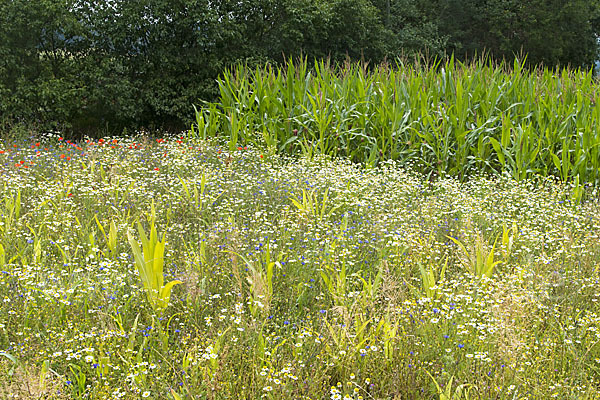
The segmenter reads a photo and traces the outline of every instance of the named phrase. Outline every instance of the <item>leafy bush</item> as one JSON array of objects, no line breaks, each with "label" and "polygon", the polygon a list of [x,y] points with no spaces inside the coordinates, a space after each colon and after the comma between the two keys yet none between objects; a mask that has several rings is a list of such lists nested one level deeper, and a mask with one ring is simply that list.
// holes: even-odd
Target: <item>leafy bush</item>
[{"label": "leafy bush", "polygon": [[[151,126],[180,129],[187,127],[193,115],[192,105],[202,99],[214,99],[217,94],[216,78],[223,69],[240,59],[252,65],[273,59],[283,59],[287,53],[298,54],[303,51],[312,58],[330,56],[340,61],[348,54],[359,57],[363,48],[368,58],[380,58],[384,53],[375,10],[366,0],[339,0],[333,3],[276,1],[223,2],[215,5],[206,0],[186,0],[175,3],[164,0],[150,0],[135,2],[45,0],[35,3],[20,0],[1,3],[0,54],[0,111],[2,115],[15,121],[37,122],[44,128],[70,128],[80,132],[106,127],[113,128]],[[340,13],[348,8],[353,12]]]}]

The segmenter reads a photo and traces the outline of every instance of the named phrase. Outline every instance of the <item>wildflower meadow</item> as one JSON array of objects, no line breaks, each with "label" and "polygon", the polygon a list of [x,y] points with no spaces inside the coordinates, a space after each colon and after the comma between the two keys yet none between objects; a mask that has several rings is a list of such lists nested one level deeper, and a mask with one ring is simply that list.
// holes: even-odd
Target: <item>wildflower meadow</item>
[{"label": "wildflower meadow", "polygon": [[[193,133],[155,136],[144,134],[73,141],[53,133],[0,143],[0,399],[398,399],[597,399],[600,388],[600,205],[596,186],[557,175],[488,170],[477,173],[474,160],[465,174],[425,173],[420,161],[382,158],[376,162],[358,163],[341,154],[291,154],[242,138],[200,137],[197,125]],[[589,158],[565,174],[581,169],[591,178],[597,178],[596,161]],[[487,141],[488,155],[503,153]],[[543,160],[554,160],[555,147]]]}]

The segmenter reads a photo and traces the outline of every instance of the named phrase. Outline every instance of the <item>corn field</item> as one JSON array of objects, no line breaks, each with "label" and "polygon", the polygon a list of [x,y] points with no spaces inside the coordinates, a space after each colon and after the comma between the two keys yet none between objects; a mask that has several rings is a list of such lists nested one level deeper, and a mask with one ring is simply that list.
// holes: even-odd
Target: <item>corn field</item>
[{"label": "corn field", "polygon": [[232,151],[241,143],[255,144],[277,152],[308,155],[321,154],[344,157],[372,166],[383,160],[393,159],[404,165],[410,164],[429,176],[448,175],[462,179],[475,173],[508,174],[518,181],[534,175],[554,176],[563,181],[574,181],[578,185],[600,183],[600,133],[598,127],[600,111],[596,105],[598,84],[591,71],[539,68],[527,70],[523,61],[495,64],[482,58],[466,65],[452,59],[431,64],[399,62],[372,67],[362,64],[331,65],[323,61],[310,68],[306,61],[290,62],[280,68],[268,65],[253,69],[243,66],[226,71],[219,80],[220,96],[217,102],[206,102],[196,110],[196,121],[191,132],[199,138],[225,137]]}]

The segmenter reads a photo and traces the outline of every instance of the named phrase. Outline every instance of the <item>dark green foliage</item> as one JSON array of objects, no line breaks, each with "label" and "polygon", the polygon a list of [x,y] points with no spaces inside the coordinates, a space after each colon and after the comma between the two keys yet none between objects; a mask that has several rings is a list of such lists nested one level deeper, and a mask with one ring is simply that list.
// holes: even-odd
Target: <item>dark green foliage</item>
[{"label": "dark green foliage", "polygon": [[235,0],[142,0],[138,1],[82,0],[0,0],[0,115],[2,120],[35,125],[41,129],[57,128],[87,133],[98,130],[147,127],[185,129],[193,116],[192,105],[204,100],[214,100],[218,94],[217,78],[225,68],[239,62],[252,66],[270,62],[282,63],[291,57],[304,56],[310,62],[327,57],[333,62],[363,59],[373,65],[385,59],[426,54],[430,57],[442,58],[454,52],[460,60],[485,52],[496,58],[512,59],[516,53],[528,53],[529,64],[564,65],[590,67],[597,56],[597,34],[600,30],[600,15],[597,1],[581,0],[523,1],[511,0]]},{"label": "dark green foliage", "polygon": [[233,28],[220,22],[217,10],[210,9],[207,1],[188,1],[174,2],[149,0],[136,2],[95,1],[90,3],[70,1],[46,0],[40,2],[14,1],[1,3],[0,60],[0,110],[4,116],[19,120],[38,121],[47,128],[57,122],[81,132],[106,127],[113,128],[151,126],[182,128],[193,111],[192,104],[200,98],[210,98],[216,94],[214,80],[222,69],[237,58],[228,48],[241,39]]},{"label": "dark green foliage", "polygon": [[430,56],[443,57],[446,48],[447,38],[439,30],[438,14],[439,6],[436,1],[412,0],[372,0],[373,4],[378,8],[381,21],[387,33],[388,57],[392,58],[400,55],[407,56],[414,56],[425,53]]},{"label": "dark green foliage", "polygon": [[[56,1],[45,0],[37,2],[22,0],[0,2],[0,112],[4,118],[11,118],[32,121],[43,119],[45,115],[51,115],[53,121],[64,121],[74,113],[73,107],[80,90],[73,82],[78,72],[78,61],[70,57],[65,38],[65,31],[77,32],[76,22],[63,4]],[[72,47],[78,46],[78,42],[72,42]]]},{"label": "dark green foliage", "polygon": [[457,57],[464,59],[485,51],[497,58],[513,58],[515,54],[526,53],[530,65],[544,64],[551,67],[559,65],[570,65],[574,67],[591,67],[598,57],[597,28],[594,24],[598,17],[598,2],[588,0],[535,0],[531,1],[509,0],[439,0],[440,12],[438,22],[440,34],[448,38],[448,52],[455,53]]},{"label": "dark green foliage", "polygon": [[330,4],[330,19],[326,32],[328,45],[326,49],[330,52],[334,59],[338,60],[346,54],[353,59],[380,60],[384,54],[383,28],[379,22],[376,8],[364,0],[332,0]]}]

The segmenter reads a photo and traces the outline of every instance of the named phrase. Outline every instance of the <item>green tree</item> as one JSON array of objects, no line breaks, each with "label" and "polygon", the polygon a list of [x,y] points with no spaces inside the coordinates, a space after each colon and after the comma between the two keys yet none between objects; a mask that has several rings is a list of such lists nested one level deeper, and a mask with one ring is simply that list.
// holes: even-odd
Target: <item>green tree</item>
[{"label": "green tree", "polygon": [[447,37],[440,34],[438,8],[437,2],[426,0],[372,0],[373,5],[377,8],[380,20],[386,32],[387,56],[392,58],[400,55],[409,56],[425,53],[431,56],[443,57],[446,47]]},{"label": "green tree", "polygon": [[534,0],[526,2],[515,0],[440,0],[440,10],[439,25],[440,33],[448,37],[447,51],[465,60],[485,51],[495,58],[512,58],[517,54],[526,53],[531,66],[543,63],[549,66],[562,65],[570,65],[576,67],[590,67],[597,58],[598,47],[597,36],[599,32],[597,26],[598,2],[586,0]]},{"label": "green tree", "polygon": [[86,22],[89,34],[87,39],[89,51],[85,80],[90,83],[88,87],[88,105],[98,125],[110,120],[119,125],[155,126],[183,128],[192,114],[192,104],[197,102],[199,98],[210,98],[216,94],[214,80],[223,67],[234,60],[235,54],[229,54],[227,44],[237,39],[236,32],[231,26],[221,22],[217,10],[211,7],[209,0],[182,0],[178,1],[148,0],[115,3],[103,0],[86,4],[78,9],[78,18]]},{"label": "green tree", "polygon": [[520,7],[519,14],[522,24],[516,28],[516,33],[515,47],[520,46],[527,54],[531,63],[543,63],[549,66],[564,65],[570,65],[576,67],[590,67],[598,57],[597,31],[595,32],[593,17],[598,15],[598,4],[587,0],[558,0],[548,1],[537,0],[529,2],[523,2]]},{"label": "green tree", "polygon": [[80,43],[76,38],[81,31],[79,23],[68,10],[69,3],[55,0],[43,0],[36,2],[22,0],[0,1],[0,114],[6,118],[16,118],[30,122],[43,120],[45,115],[52,115],[55,121],[66,120],[77,108],[77,100],[82,88],[77,83],[75,78],[80,68],[79,59],[72,53],[80,50]]},{"label": "green tree", "polygon": [[386,54],[385,31],[381,23],[378,11],[368,0],[333,0],[328,3],[330,16],[326,24],[321,31],[325,34],[324,51],[330,54],[334,60],[341,60],[347,57],[354,59],[363,59],[376,62],[382,59]]}]

